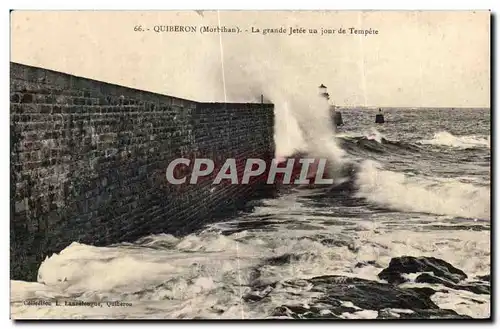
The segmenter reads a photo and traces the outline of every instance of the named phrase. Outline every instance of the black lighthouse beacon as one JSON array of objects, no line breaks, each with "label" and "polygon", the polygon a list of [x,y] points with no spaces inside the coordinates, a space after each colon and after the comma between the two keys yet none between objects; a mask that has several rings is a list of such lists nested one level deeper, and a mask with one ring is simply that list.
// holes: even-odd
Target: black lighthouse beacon
[{"label": "black lighthouse beacon", "polygon": [[[334,124],[337,126],[343,125],[343,121],[341,112],[336,110],[335,106],[331,105],[330,106],[330,113],[333,114]],[[325,98],[328,102],[329,103],[330,98],[328,93],[327,91],[327,87],[323,84],[322,84],[317,88],[319,88],[319,92],[320,96]]]},{"label": "black lighthouse beacon", "polygon": [[380,124],[386,123],[385,122],[384,115],[382,113],[380,108],[379,107],[379,112],[380,113],[376,114],[375,121],[375,123]]}]

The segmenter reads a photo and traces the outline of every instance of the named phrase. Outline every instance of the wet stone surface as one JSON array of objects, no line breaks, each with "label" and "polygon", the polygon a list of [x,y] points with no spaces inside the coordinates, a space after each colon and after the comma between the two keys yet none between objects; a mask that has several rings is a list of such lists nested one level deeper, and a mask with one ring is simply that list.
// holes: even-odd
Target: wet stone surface
[{"label": "wet stone surface", "polygon": [[[490,287],[487,281],[488,275],[478,278],[482,281],[463,282],[468,277],[464,272],[441,259],[430,257],[413,257],[403,256],[392,259],[388,267],[383,269],[378,276],[386,282],[368,280],[360,278],[337,275],[318,276],[308,279],[300,279],[263,285],[257,279],[251,292],[243,296],[246,303],[264,303],[272,298],[273,290],[286,288],[290,291],[298,290],[306,290],[315,297],[300,304],[295,303],[285,304],[275,308],[268,316],[274,318],[307,319],[375,318],[380,319],[429,319],[433,318],[448,319],[466,319],[471,317],[459,314],[453,310],[440,308],[431,298],[436,292],[446,292],[447,288],[470,291],[476,294],[490,294]],[[408,281],[402,276],[409,273],[421,273],[415,278],[415,283],[429,283],[432,287],[410,287],[400,285]],[[266,260],[268,264],[288,262],[296,256],[290,254]],[[359,262],[356,267],[375,265],[375,261]],[[478,300],[470,299],[478,303],[483,303]],[[256,271],[254,277],[259,277]],[[290,297],[295,294],[290,292]]]}]

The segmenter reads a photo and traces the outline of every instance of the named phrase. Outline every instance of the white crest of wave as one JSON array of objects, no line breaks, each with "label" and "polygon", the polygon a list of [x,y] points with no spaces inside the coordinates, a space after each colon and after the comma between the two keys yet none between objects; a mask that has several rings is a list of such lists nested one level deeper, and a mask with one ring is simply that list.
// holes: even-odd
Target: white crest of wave
[{"label": "white crest of wave", "polygon": [[461,136],[456,136],[446,131],[440,131],[442,132],[435,133],[432,139],[418,141],[422,144],[437,145],[447,146],[466,149],[465,148],[485,147],[490,148],[490,137],[479,136],[475,135]]},{"label": "white crest of wave", "polygon": [[370,140],[374,140],[378,142],[378,143],[382,143],[382,139],[386,137],[380,132],[376,129],[372,127],[369,132],[365,132],[364,134],[365,138],[369,139]]},{"label": "white crest of wave", "polygon": [[418,177],[410,177],[400,173],[383,170],[376,161],[366,160],[361,163],[356,182],[359,188],[356,196],[363,197],[372,202],[395,209],[406,211],[422,212],[436,214],[486,219],[490,219],[490,192],[489,188],[477,186],[456,181],[435,181]]},{"label": "white crest of wave", "polygon": [[378,142],[378,143],[382,143],[382,139],[383,139],[387,138],[373,126],[370,130],[361,132],[349,132],[337,133],[335,136],[338,138],[361,138],[363,137],[369,140],[374,140]]}]

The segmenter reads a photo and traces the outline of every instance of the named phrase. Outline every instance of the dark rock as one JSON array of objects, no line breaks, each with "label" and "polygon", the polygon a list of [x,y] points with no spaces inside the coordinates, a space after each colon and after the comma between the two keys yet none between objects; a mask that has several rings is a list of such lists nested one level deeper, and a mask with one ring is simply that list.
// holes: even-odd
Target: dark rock
[{"label": "dark rock", "polygon": [[487,275],[479,276],[476,277],[477,279],[482,281],[486,281],[490,282],[490,274]]},{"label": "dark rock", "polygon": [[[282,284],[295,288],[308,286],[305,282],[313,285],[310,291],[324,294],[310,301],[305,305],[283,305],[273,311],[272,316],[285,316],[291,318],[339,318],[344,313],[353,313],[365,310],[378,311],[378,318],[403,318],[412,319],[435,318],[470,318],[458,314],[454,311],[440,309],[430,298],[436,291],[431,288],[401,288],[394,285],[357,278],[338,276],[319,276],[311,279],[298,281],[288,281]],[[390,309],[408,310],[406,312],[396,311]],[[351,301],[352,305],[346,304]]]},{"label": "dark rock", "polygon": [[275,266],[279,265],[283,265],[298,261],[304,257],[314,257],[316,256],[312,253],[307,253],[303,254],[284,254],[279,256],[268,258],[265,262],[266,264]]},{"label": "dark rock", "polygon": [[276,266],[277,265],[283,265],[288,264],[293,260],[297,261],[298,260],[298,256],[297,255],[289,254],[284,254],[279,256],[268,258],[266,261],[267,264]]},{"label": "dark rock", "polygon": [[430,298],[433,294],[437,292],[437,291],[429,287],[407,287],[409,288],[405,288],[405,290],[409,290],[414,292],[424,297],[425,298]]},{"label": "dark rock", "polygon": [[421,273],[415,280],[416,283],[423,283],[438,284],[442,284],[448,287],[453,286],[454,286],[453,282],[450,281],[442,278],[437,277],[427,273]]},{"label": "dark rock", "polygon": [[415,308],[422,309],[435,309],[439,307],[428,298],[411,290],[398,288],[388,284],[357,278],[352,278],[340,276],[323,276],[314,278],[307,280],[314,284],[312,291],[323,291],[327,296],[336,298],[343,301],[350,301],[355,305],[363,309],[378,310],[384,308],[390,308],[411,309]]},{"label": "dark rock", "polygon": [[372,260],[371,261],[367,261],[359,262],[355,264],[355,268],[360,268],[365,267],[370,265],[373,266],[377,267],[381,267],[380,265],[375,262],[377,261]]},{"label": "dark rock", "polygon": [[478,285],[457,285],[454,287],[452,288],[459,290],[464,290],[472,292],[476,294],[484,294],[488,295],[491,294],[490,287],[491,286],[480,284],[476,284]]},{"label": "dark rock", "polygon": [[310,308],[306,308],[302,306],[280,306],[275,309],[270,316],[280,316],[280,317],[284,316],[295,319],[313,319],[317,318],[326,319],[336,319],[341,317],[336,315],[329,312],[323,312],[319,309],[314,307]]},{"label": "dark rock", "polygon": [[467,275],[462,271],[443,260],[432,257],[422,257],[405,256],[401,257],[392,258],[388,267],[378,274],[379,278],[388,281],[389,283],[396,284],[402,283],[406,281],[401,274],[417,273],[422,272],[432,272],[435,276],[446,279],[454,283],[456,283],[467,278]]},{"label": "dark rock", "polygon": [[269,295],[273,290],[275,286],[269,285],[271,286],[267,286],[260,290],[256,289],[252,291],[244,296],[243,295],[243,300],[246,302],[254,302],[259,301],[263,299]]},{"label": "dark rock", "polygon": [[441,284],[449,288],[459,290],[464,290],[472,292],[478,294],[490,294],[490,286],[479,283],[474,284],[474,282],[470,282],[473,284],[456,284],[448,280],[436,277],[432,275],[427,273],[423,273],[416,278],[414,282],[420,283]]}]

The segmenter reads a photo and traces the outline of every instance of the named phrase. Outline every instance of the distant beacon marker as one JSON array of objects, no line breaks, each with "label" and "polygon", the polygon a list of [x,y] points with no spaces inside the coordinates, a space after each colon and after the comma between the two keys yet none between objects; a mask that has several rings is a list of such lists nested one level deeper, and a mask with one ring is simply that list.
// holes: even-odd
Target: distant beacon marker
[{"label": "distant beacon marker", "polygon": [[376,114],[375,121],[375,123],[380,124],[386,123],[385,122],[384,115],[382,113],[380,108],[379,107],[379,112],[380,113]]},{"label": "distant beacon marker", "polygon": [[337,127],[338,126],[345,124],[343,122],[342,115],[340,111],[336,111],[334,108],[334,121]]}]

